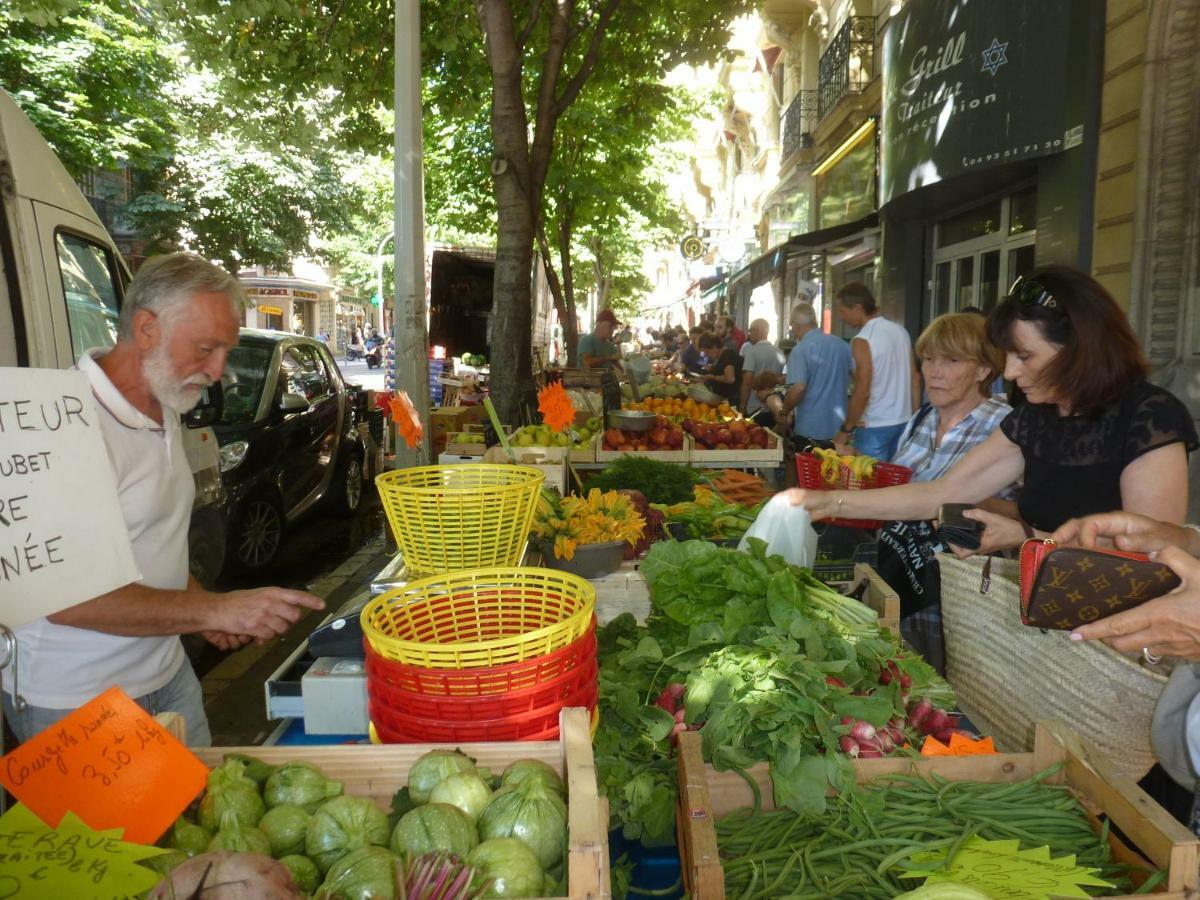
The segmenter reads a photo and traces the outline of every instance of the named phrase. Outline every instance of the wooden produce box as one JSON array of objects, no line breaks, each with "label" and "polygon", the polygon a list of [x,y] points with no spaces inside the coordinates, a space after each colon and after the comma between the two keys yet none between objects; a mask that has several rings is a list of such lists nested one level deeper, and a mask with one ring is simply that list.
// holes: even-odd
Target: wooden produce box
[{"label": "wooden produce box", "polygon": [[[504,742],[459,744],[458,749],[495,773],[519,758],[534,758],[554,766],[563,776],[568,788],[569,847],[568,856],[568,897],[573,900],[611,897],[607,838],[608,818],[607,799],[599,797],[590,736],[589,715],[585,708],[563,709],[560,719],[560,739],[556,742]],[[393,793],[407,783],[409,769],[418,758],[429,750],[453,746],[436,744],[397,744],[389,745],[368,745],[206,748],[193,751],[210,768],[221,763],[225,753],[247,754],[270,764],[301,761],[317,765],[331,779],[343,782],[345,794],[371,797],[383,810],[389,810]]]},{"label": "wooden produce box", "polygon": [[[1061,762],[1065,768],[1049,781],[1068,784],[1099,829],[1104,814],[1129,842],[1110,834],[1109,841],[1116,861],[1168,870],[1168,878],[1155,897],[1173,900],[1194,900],[1200,877],[1200,841],[1135,784],[1117,771],[1060,722],[1038,723],[1034,752],[965,757],[867,759],[854,761],[859,784],[882,775],[901,773],[995,783],[1016,783]],[[702,761],[700,734],[686,731],[679,735],[678,771],[679,805],[676,817],[685,888],[694,900],[717,900],[724,897],[724,874],[718,855],[715,819],[737,808],[752,806],[753,798],[748,784],[735,772],[718,772]],[[761,762],[747,771],[761,788],[763,809],[774,809],[768,765]]]},{"label": "wooden produce box", "polygon": [[901,611],[900,599],[896,593],[878,574],[873,567],[867,564],[859,563],[854,566],[854,581],[851,587],[851,591],[865,581],[866,586],[861,598],[862,602],[877,613],[880,627],[888,630],[898,637],[900,636],[899,622]]},{"label": "wooden produce box", "polygon": [[614,572],[601,578],[590,580],[596,592],[595,608],[598,624],[604,626],[623,613],[631,612],[639,623],[643,625],[650,612],[651,606],[648,584],[640,572],[640,561],[635,559],[622,562],[621,567]]},{"label": "wooden produce box", "polygon": [[542,461],[553,462],[568,460],[572,462],[589,463],[595,463],[595,442],[592,438],[584,445],[567,447],[538,445],[520,446],[511,446],[519,461],[524,453],[538,456]]},{"label": "wooden produce box", "polygon": [[737,468],[740,464],[770,464],[777,465],[782,463],[784,452],[784,442],[774,431],[770,432],[776,446],[767,448],[715,450],[694,446],[691,455],[691,462],[695,464],[712,464],[717,463]]},{"label": "wooden produce box", "polygon": [[641,450],[637,451],[613,451],[603,449],[603,441],[604,435],[602,431],[594,437],[593,441],[595,448],[595,461],[599,463],[610,462],[626,456],[642,456],[663,462],[686,464],[691,460],[693,443],[690,435],[684,434],[684,443],[680,450],[660,451]]},{"label": "wooden produce box", "polygon": [[[466,423],[457,431],[448,433],[446,445],[443,452],[458,456],[483,456],[487,448],[483,442],[464,442],[456,439],[461,435],[477,435],[482,438],[487,426],[480,424]],[[512,431],[508,426],[504,426],[506,435]]]}]

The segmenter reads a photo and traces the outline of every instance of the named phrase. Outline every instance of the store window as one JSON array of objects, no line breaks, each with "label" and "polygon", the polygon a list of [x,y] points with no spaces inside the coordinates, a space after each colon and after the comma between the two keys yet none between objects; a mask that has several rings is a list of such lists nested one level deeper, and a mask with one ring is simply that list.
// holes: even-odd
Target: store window
[{"label": "store window", "polygon": [[936,225],[933,276],[930,285],[929,318],[970,307],[989,313],[1004,296],[1008,287],[1018,276],[1028,274],[1034,267],[1036,232],[1036,188],[1030,187],[1010,196],[988,201],[944,220]]},{"label": "store window", "polygon": [[67,316],[73,355],[76,362],[89,348],[110,347],[116,343],[119,327],[119,295],[117,285],[117,269],[114,258],[108,249],[77,235],[61,232],[56,235],[57,258],[67,310]]}]

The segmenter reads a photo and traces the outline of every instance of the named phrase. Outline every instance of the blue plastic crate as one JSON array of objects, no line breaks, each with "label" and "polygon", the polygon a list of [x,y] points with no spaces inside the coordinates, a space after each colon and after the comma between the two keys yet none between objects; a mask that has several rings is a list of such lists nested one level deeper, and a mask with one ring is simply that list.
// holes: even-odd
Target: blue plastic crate
[{"label": "blue plastic crate", "polygon": [[673,845],[648,847],[637,841],[631,841],[624,838],[620,828],[609,832],[609,845],[610,861],[614,863],[625,853],[635,863],[631,879],[629,898],[635,900],[639,897],[637,890],[659,892],[678,885],[675,891],[663,894],[656,893],[655,897],[664,900],[677,900],[684,897],[681,879],[682,867],[677,846]]}]

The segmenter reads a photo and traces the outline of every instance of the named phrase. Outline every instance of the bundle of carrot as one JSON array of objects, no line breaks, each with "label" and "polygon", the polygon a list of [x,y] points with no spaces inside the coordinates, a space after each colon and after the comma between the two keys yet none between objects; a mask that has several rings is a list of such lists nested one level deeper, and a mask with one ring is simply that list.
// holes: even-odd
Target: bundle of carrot
[{"label": "bundle of carrot", "polygon": [[708,476],[709,486],[727,502],[747,507],[755,507],[771,497],[775,491],[764,480],[755,475],[735,469],[723,469],[715,472]]}]

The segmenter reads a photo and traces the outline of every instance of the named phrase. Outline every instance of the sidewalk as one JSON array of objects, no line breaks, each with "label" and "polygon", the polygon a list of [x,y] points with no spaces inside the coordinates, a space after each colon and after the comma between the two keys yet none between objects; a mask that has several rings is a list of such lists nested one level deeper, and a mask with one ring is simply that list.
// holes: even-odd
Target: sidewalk
[{"label": "sidewalk", "polygon": [[334,571],[322,577],[306,588],[326,601],[326,611],[313,611],[300,620],[287,634],[265,645],[251,644],[225,657],[201,679],[214,746],[245,746],[259,744],[268,737],[278,724],[266,718],[264,682],[330,613],[344,604],[355,594],[363,590],[391,559],[382,536],[368,542]]}]

